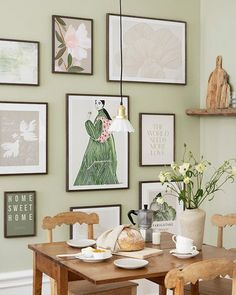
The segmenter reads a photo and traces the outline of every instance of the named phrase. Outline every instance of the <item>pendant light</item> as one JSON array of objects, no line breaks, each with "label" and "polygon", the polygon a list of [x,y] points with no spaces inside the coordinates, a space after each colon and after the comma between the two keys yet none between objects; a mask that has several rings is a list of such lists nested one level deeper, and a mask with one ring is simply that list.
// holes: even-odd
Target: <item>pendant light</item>
[{"label": "pendant light", "polygon": [[133,127],[127,118],[125,106],[123,104],[123,83],[122,85],[123,79],[123,51],[122,24],[122,8],[121,1],[123,0],[119,0],[120,8],[119,18],[120,18],[120,67],[120,103],[118,111],[118,115],[115,117],[110,126],[109,129],[110,132],[134,132],[134,128]]}]

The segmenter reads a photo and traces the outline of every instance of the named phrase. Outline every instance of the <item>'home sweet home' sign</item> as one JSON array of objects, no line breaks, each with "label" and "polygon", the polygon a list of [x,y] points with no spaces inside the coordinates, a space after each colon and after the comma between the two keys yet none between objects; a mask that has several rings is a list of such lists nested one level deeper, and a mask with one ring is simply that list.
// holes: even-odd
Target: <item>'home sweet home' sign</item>
[{"label": "'home sweet home' sign", "polygon": [[35,234],[36,222],[36,212],[35,208],[36,202],[36,191],[22,191],[20,192],[5,192],[4,195],[4,237],[15,237],[34,236]]}]

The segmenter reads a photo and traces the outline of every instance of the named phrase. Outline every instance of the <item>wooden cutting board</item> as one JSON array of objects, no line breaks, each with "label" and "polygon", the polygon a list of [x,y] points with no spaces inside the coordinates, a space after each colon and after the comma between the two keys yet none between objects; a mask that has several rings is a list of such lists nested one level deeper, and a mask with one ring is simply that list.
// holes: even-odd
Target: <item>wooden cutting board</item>
[{"label": "wooden cutting board", "polygon": [[141,259],[145,259],[154,256],[159,255],[163,253],[163,250],[160,249],[150,248],[145,247],[143,250],[126,252],[122,251],[114,253],[112,254],[116,255],[129,257]]}]

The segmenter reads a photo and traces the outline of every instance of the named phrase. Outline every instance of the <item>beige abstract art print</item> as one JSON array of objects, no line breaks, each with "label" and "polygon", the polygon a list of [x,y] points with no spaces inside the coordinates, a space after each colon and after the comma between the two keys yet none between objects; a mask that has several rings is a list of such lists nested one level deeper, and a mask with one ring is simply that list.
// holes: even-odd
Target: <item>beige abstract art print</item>
[{"label": "beige abstract art print", "polygon": [[[123,45],[122,49],[123,55],[123,81],[132,82],[159,83],[178,84],[186,84],[186,22],[160,19],[148,18],[132,16],[122,16],[122,35]],[[119,15],[107,14],[107,28],[108,32],[107,57],[107,79],[110,81],[120,81],[120,19]]]},{"label": "beige abstract art print", "polygon": [[39,42],[35,41],[12,40],[10,39],[0,39],[0,84],[24,85],[39,86]]}]

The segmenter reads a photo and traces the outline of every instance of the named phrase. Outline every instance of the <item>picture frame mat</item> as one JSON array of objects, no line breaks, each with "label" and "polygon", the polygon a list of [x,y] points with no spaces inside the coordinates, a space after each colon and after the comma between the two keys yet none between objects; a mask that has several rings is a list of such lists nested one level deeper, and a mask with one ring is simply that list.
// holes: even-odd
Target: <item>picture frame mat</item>
[{"label": "picture frame mat", "polygon": [[[120,225],[121,223],[121,205],[119,204],[115,204],[117,205],[112,205],[80,207],[72,207],[71,206],[70,211],[76,211],[88,213],[97,213],[99,216],[99,224],[95,224],[94,227],[94,239],[97,239],[101,234],[107,230],[113,229],[115,227]],[[87,225],[83,224],[82,225],[78,224],[76,224],[71,227],[71,238],[76,239],[87,239]]]}]

